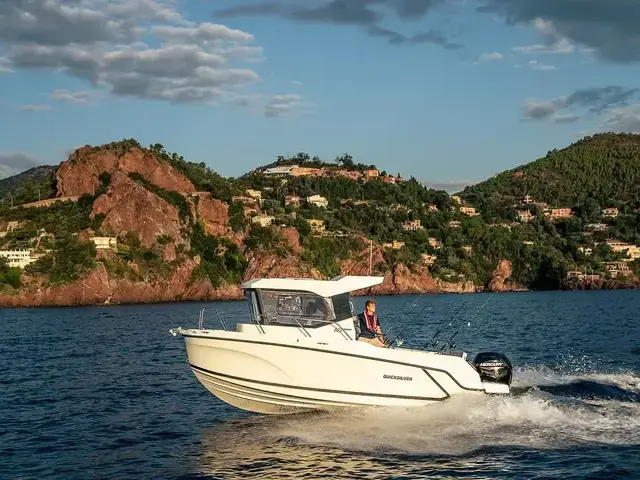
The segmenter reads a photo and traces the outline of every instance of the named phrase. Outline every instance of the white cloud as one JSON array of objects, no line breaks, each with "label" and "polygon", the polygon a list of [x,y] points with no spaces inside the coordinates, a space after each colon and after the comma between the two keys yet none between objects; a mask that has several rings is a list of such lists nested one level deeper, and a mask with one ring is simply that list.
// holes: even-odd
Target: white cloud
[{"label": "white cloud", "polygon": [[265,116],[270,117],[285,116],[290,114],[301,104],[301,96],[294,94],[283,94],[281,95],[276,95],[269,100],[264,110]]},{"label": "white cloud", "polygon": [[529,120],[548,121],[559,124],[567,124],[576,122],[582,119],[598,119],[602,122],[599,126],[599,131],[627,132],[640,133],[640,104],[629,104],[640,99],[640,89],[628,88],[617,86],[605,86],[607,87],[592,88],[577,90],[569,95],[561,96],[551,100],[526,99],[523,103],[524,117]]},{"label": "white cloud", "polygon": [[557,33],[552,22],[537,17],[532,23],[538,35],[542,37],[543,43],[514,47],[511,49],[515,52],[525,54],[570,54],[576,51],[576,46],[566,38]]},{"label": "white cloud", "polygon": [[39,104],[37,105],[34,104],[30,105],[22,105],[18,106],[18,109],[22,111],[38,112],[39,111],[46,111],[51,109],[51,105]]},{"label": "white cloud", "polygon": [[556,70],[556,67],[553,65],[545,64],[536,60],[532,60],[528,62],[529,69],[530,68],[535,70],[548,71]]},{"label": "white cloud", "polygon": [[72,91],[65,89],[57,89],[50,95],[50,99],[59,101],[63,101],[75,104],[85,104],[89,102],[94,96],[92,92],[88,91]]},{"label": "white cloud", "polygon": [[185,27],[165,25],[155,26],[151,30],[154,34],[163,39],[172,40],[188,41],[200,44],[208,44],[226,41],[230,41],[243,43],[253,41],[254,37],[252,34],[222,25],[209,23],[203,23],[194,27]]},{"label": "white cloud", "polygon": [[640,133],[640,104],[636,104],[625,107],[612,109],[608,112],[606,117],[600,127],[601,131],[621,133]]},{"label": "white cloud", "polygon": [[[20,1],[0,2],[0,43],[5,55],[0,58],[0,71],[25,69],[61,72],[87,81],[95,88],[103,89],[116,96],[142,98],[183,103],[215,104],[242,88],[256,84],[260,77],[254,70],[237,63],[264,60],[262,47],[252,44],[255,39],[252,33],[209,22],[197,23],[185,19],[180,12],[178,0],[44,0],[38,2]],[[51,98],[78,104],[87,102],[89,93],[62,90],[53,93]]]},{"label": "white cloud", "polygon": [[504,57],[502,53],[497,52],[493,52],[491,53],[484,53],[479,56],[478,61],[480,63],[492,62],[499,61],[503,60]]},{"label": "white cloud", "polygon": [[11,63],[8,59],[0,57],[0,73],[13,73],[13,69],[11,67]]},{"label": "white cloud", "polygon": [[247,108],[257,114],[269,117],[278,117],[293,116],[302,113],[308,112],[314,105],[308,102],[305,102],[301,96],[296,94],[279,94],[275,95],[253,94],[247,95],[237,95],[231,101],[235,105]]},{"label": "white cloud", "polygon": [[527,64],[523,65],[520,64],[514,65],[514,68],[527,68],[535,70],[544,71],[551,71],[556,70],[556,67],[553,65],[543,63],[536,60],[530,60]]},{"label": "white cloud", "polygon": [[565,97],[561,97],[557,99],[548,101],[532,99],[525,99],[523,106],[526,119],[536,120],[547,119],[553,119],[560,109],[565,105],[566,101]]}]

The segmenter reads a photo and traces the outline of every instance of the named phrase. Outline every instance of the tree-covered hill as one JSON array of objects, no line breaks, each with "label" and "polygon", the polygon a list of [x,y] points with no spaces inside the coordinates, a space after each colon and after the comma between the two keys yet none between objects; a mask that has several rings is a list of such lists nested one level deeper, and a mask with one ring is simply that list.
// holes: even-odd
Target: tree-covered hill
[{"label": "tree-covered hill", "polygon": [[54,175],[57,167],[51,166],[40,166],[28,170],[17,175],[8,178],[0,179],[0,200],[17,204],[48,198],[54,195],[55,191]]},{"label": "tree-covered hill", "polygon": [[550,151],[546,156],[535,161],[501,173],[485,181],[464,189],[459,195],[473,205],[500,208],[521,200],[526,195],[532,196],[536,201],[547,203],[551,206],[575,207],[586,203],[597,204],[603,208],[613,206],[624,210],[637,208],[640,201],[640,135],[604,133],[585,138],[563,149]]},{"label": "tree-covered hill", "polygon": [[[45,276],[52,285],[75,280],[98,264],[95,248],[80,233],[91,231],[98,235],[118,235],[118,251],[110,257],[99,256],[111,279],[165,282],[185,265],[199,265],[189,276],[194,282],[207,277],[213,286],[236,285],[247,275],[267,271],[276,257],[288,262],[286,274],[295,276],[313,270],[328,278],[340,274],[346,261],[357,259],[370,238],[381,251],[372,269],[377,274],[404,271],[423,276],[428,266],[428,277],[450,284],[468,282],[480,288],[489,288],[499,265],[510,264],[506,275],[512,285],[538,289],[579,288],[566,281],[583,277],[586,272],[610,282],[616,262],[625,262],[623,273],[609,286],[638,284],[633,275],[640,276],[640,218],[638,198],[640,187],[640,135],[603,134],[590,137],[538,160],[503,173],[461,192],[462,202],[443,191],[426,188],[413,178],[404,180],[326,175],[275,177],[257,169],[238,178],[224,178],[203,163],[192,162],[156,143],[145,148],[132,139],[79,150],[69,160],[72,175],[61,166],[56,175],[63,185],[72,179],[87,191],[83,181],[88,163],[100,180],[100,186],[83,195],[78,202],[59,203],[43,208],[16,208],[0,203],[0,227],[20,224],[3,237],[4,249],[29,248],[44,256],[26,269],[26,276]],[[3,182],[17,192],[24,192],[24,199],[39,189],[42,199],[55,194],[54,169],[40,178],[31,171]],[[304,153],[290,159],[279,158],[274,164],[293,163],[360,170],[366,166],[346,154],[330,164]],[[526,194],[537,201],[572,209],[572,214],[553,219],[537,204],[521,205]],[[172,183],[149,174],[149,165],[172,166],[167,175],[190,189],[177,191]],[[0,272],[0,291],[4,283],[15,290],[16,272]],[[114,155],[127,165],[128,176],[110,168]],[[607,240],[633,248],[629,255],[606,244]],[[603,216],[603,207],[619,207],[619,215]],[[307,200],[315,194],[326,198],[326,207]],[[517,210],[531,209],[532,218],[522,218]],[[178,212],[172,221],[171,206]]]}]

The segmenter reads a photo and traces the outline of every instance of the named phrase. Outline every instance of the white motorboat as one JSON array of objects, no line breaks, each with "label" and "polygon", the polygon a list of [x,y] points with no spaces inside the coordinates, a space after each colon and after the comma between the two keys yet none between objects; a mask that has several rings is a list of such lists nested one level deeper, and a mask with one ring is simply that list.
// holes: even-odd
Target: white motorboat
[{"label": "white motorboat", "polygon": [[242,284],[250,307],[247,321],[237,323],[234,330],[228,330],[224,318],[219,315],[223,329],[204,329],[201,314],[199,329],[170,329],[172,335],[184,337],[189,364],[197,379],[214,395],[230,405],[253,412],[268,414],[284,414],[315,410],[329,410],[347,407],[382,406],[420,407],[461,394],[509,394],[513,367],[506,355],[490,352],[479,353],[472,362],[467,359],[467,354],[402,348],[392,345],[387,349],[356,340],[356,317],[349,293],[380,284],[384,278],[367,276],[342,276],[329,280],[297,279],[255,279]]}]

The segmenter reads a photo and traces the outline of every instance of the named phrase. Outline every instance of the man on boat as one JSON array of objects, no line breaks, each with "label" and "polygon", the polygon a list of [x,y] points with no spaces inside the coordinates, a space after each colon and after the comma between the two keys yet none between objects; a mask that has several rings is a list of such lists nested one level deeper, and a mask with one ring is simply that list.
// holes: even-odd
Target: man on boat
[{"label": "man on boat", "polygon": [[359,331],[358,341],[366,342],[378,347],[387,347],[384,341],[384,337],[376,314],[376,303],[373,299],[366,300],[364,311],[358,315]]}]

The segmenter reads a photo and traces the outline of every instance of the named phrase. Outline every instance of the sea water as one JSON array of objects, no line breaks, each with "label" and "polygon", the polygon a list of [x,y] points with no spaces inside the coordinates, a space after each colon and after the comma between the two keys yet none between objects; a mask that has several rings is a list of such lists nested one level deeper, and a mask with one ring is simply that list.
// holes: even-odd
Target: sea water
[{"label": "sea water", "polygon": [[[0,478],[74,479],[79,478],[262,478],[266,479],[333,478],[519,478],[640,478],[640,291],[599,291],[461,295],[377,297],[377,310],[384,330],[392,339],[399,334],[409,348],[439,340],[438,349],[453,336],[454,349],[475,353],[488,350],[506,353],[514,364],[514,396],[471,396],[453,399],[418,410],[388,409],[337,415],[319,414],[278,417],[249,414],[222,403],[203,388],[188,369],[183,339],[170,336],[170,327],[197,327],[200,309],[205,308],[205,327],[220,327],[215,311],[220,311],[230,324],[248,311],[244,302],[233,302],[81,308],[0,310]],[[361,310],[365,298],[355,298],[356,307]]]}]

